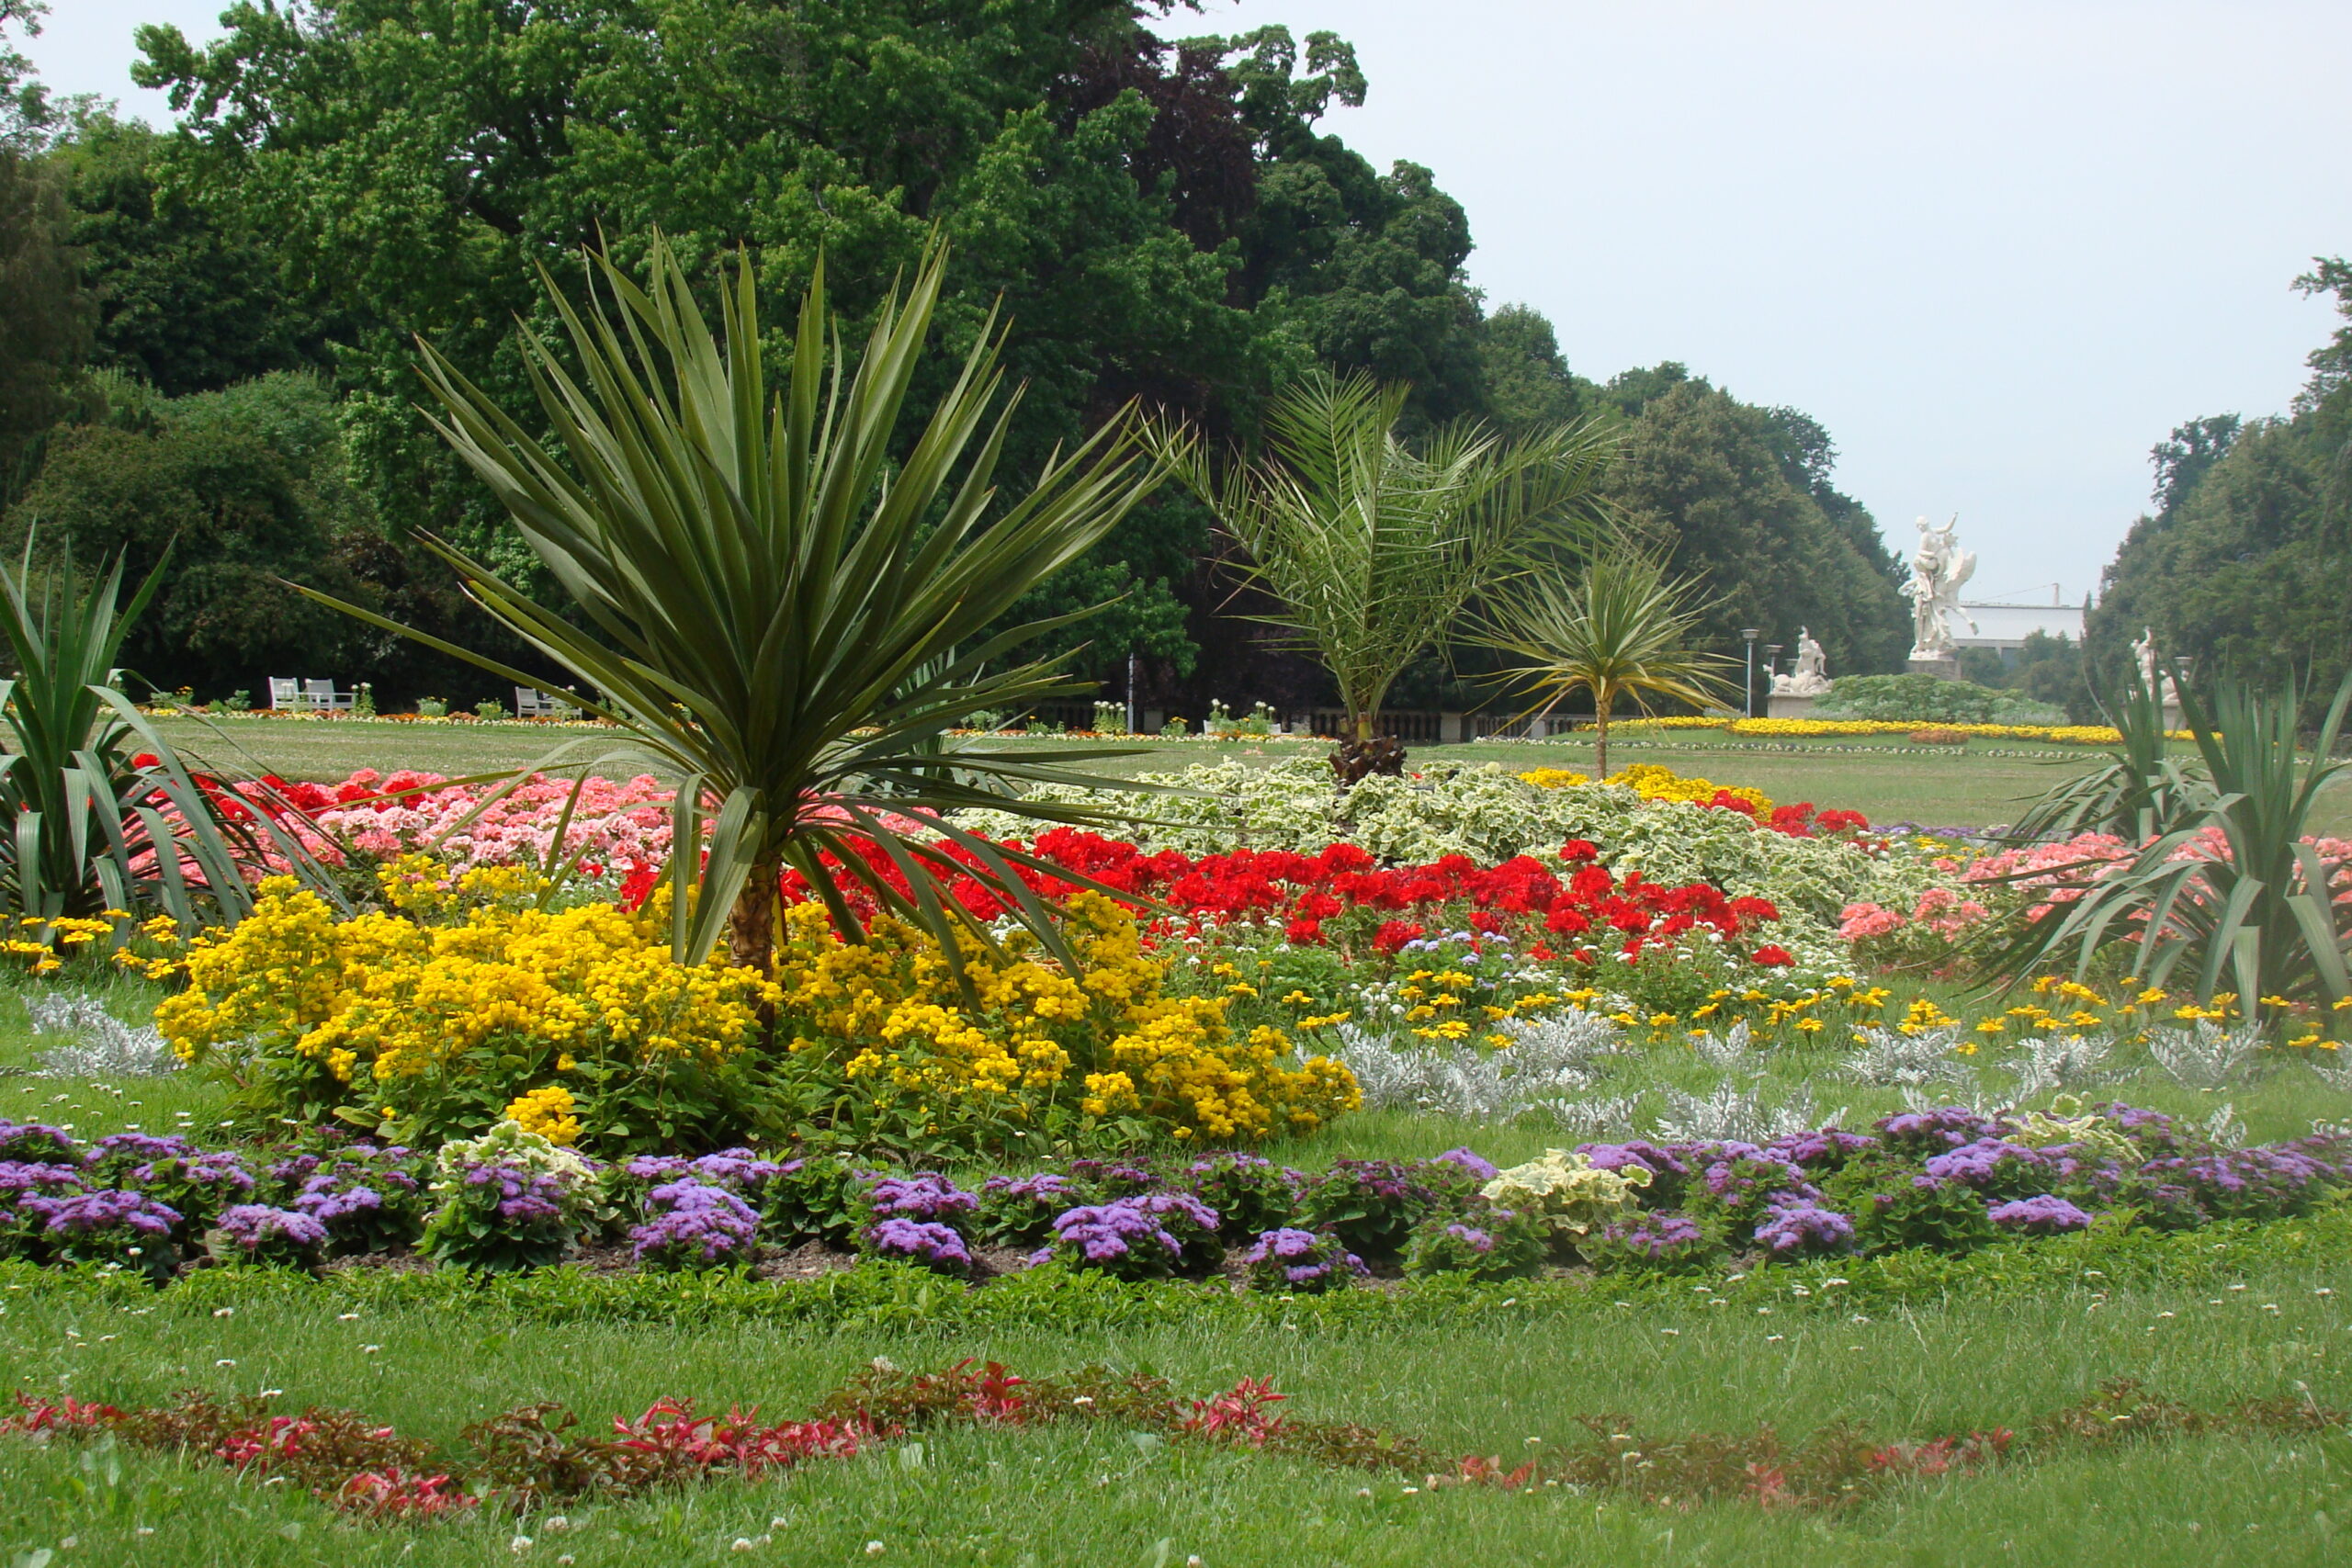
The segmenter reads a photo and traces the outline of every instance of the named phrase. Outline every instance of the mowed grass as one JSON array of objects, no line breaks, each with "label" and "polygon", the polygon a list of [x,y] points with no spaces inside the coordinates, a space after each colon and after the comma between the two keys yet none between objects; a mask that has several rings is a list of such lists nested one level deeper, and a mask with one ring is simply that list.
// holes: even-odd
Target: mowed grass
[{"label": "mowed grass", "polygon": [[[217,1316],[219,1294],[168,1292],[131,1306],[77,1292],[7,1296],[0,1384],[126,1403],[166,1401],[186,1388],[359,1408],[440,1443],[469,1421],[514,1404],[554,1398],[596,1427],[670,1395],[792,1416],[878,1354],[909,1368],[982,1356],[1039,1372],[1092,1362],[1158,1372],[1191,1393],[1270,1376],[1302,1418],[1366,1422],[1413,1434],[1442,1451],[1526,1457],[1579,1440],[1589,1415],[1645,1439],[1770,1424],[1791,1439],[1844,1421],[1887,1438],[2020,1427],[2120,1377],[2199,1406],[2304,1390],[2322,1403],[2352,1404],[2352,1260],[2260,1268],[2219,1288],[2108,1292],[2093,1278],[2033,1303],[1950,1300],[1871,1317],[1796,1301],[1770,1313],[1675,1307],[1481,1324],[1479,1331],[1021,1331],[975,1334],[526,1325],[482,1309],[372,1312],[346,1320],[301,1297],[251,1296]],[[529,1561],[639,1565],[714,1562],[845,1563],[881,1560],[907,1563],[1217,1565],[1635,1562],[1777,1564],[2244,1564],[2338,1562],[2352,1528],[2352,1441],[2340,1435],[2157,1440],[1904,1486],[1839,1515],[1768,1513],[1730,1502],[1684,1509],[1550,1489],[1522,1496],[1444,1489],[1279,1459],[1137,1441],[1119,1429],[939,1432],[846,1462],[814,1462],[777,1481],[566,1509],[573,1529],[508,1517],[391,1529],[349,1526],[310,1499],[233,1481],[214,1466],[124,1450],[0,1446],[0,1551],[74,1546],[59,1562],[159,1564],[513,1563],[521,1533]]]}]

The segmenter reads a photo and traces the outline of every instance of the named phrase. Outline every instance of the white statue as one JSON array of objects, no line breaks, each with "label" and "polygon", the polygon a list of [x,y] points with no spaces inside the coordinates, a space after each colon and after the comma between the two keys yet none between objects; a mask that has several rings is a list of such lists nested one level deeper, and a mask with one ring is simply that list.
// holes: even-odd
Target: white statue
[{"label": "white statue", "polygon": [[1774,676],[1772,686],[1773,694],[1809,697],[1826,694],[1831,689],[1826,668],[1826,654],[1820,643],[1810,636],[1809,627],[1801,626],[1796,647],[1796,660],[1792,673]]},{"label": "white statue", "polygon": [[2177,705],[2178,700],[2174,679],[2162,671],[2154,646],[2152,628],[2143,626],[2143,637],[2131,645],[2134,662],[2145,685],[2157,694],[2160,705],[2169,707]]},{"label": "white statue", "polygon": [[1911,559],[1911,578],[1901,592],[1914,603],[1915,644],[1909,656],[1912,660],[1951,660],[1955,657],[1954,623],[1965,624],[1973,634],[1978,628],[1959,604],[1959,590],[1972,578],[1977,559],[1973,553],[1958,547],[1954,535],[1957,518],[1938,529],[1923,516],[1916,521],[1920,541]]}]

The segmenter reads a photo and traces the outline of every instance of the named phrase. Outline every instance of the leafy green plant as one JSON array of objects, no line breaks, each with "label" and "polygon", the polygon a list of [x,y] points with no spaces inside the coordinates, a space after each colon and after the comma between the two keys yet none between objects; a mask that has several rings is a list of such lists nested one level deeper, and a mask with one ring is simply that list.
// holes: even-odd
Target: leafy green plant
[{"label": "leafy green plant", "polygon": [[2063,724],[2066,716],[2063,709],[2030,699],[2022,694],[1923,674],[1842,676],[1832,681],[1830,692],[1816,701],[1815,711],[1818,716],[1901,722],[2018,724]]},{"label": "leafy green plant", "polygon": [[1668,580],[1662,561],[1639,548],[1619,544],[1601,551],[1573,581],[1538,573],[1508,584],[1496,594],[1480,641],[1521,661],[1504,672],[1504,679],[1530,683],[1546,695],[1535,712],[1541,716],[1578,690],[1591,694],[1598,721],[1596,770],[1607,774],[1608,726],[1618,703],[1628,698],[1644,713],[1654,696],[1705,706],[1720,698],[1714,683],[1731,661],[1688,647],[1700,621],[1695,582]]},{"label": "leafy green plant", "polygon": [[2352,673],[2338,686],[2307,756],[2299,751],[2298,716],[2305,695],[2298,680],[2267,694],[2225,675],[2204,694],[2184,685],[2180,698],[2213,792],[2210,804],[2092,880],[2078,899],[2055,904],[1989,954],[1990,966],[2012,983],[2068,953],[2078,977],[2113,956],[2153,987],[2169,987],[2181,973],[2202,1002],[2229,988],[2250,1011],[2261,998],[2331,1005],[2352,995],[2346,955],[2352,942],[2345,908],[2332,902],[2331,871],[2307,839],[2319,795],[2352,765],[2335,752],[2352,693]]},{"label": "leafy green plant", "polygon": [[1377,736],[1378,716],[1386,694],[1408,665],[1436,641],[1474,598],[1525,566],[1544,544],[1577,545],[1589,536],[1596,513],[1593,493],[1616,439],[1597,423],[1560,426],[1508,443],[1475,424],[1448,425],[1416,450],[1396,434],[1409,388],[1317,373],[1278,396],[1267,415],[1268,454],[1215,475],[1201,443],[1190,434],[1162,433],[1157,442],[1169,461],[1249,554],[1240,570],[1281,606],[1264,617],[1321,660],[1336,680],[1348,731],[1334,763],[1343,781],[1402,770],[1402,747]]},{"label": "leafy green plant", "polygon": [[202,782],[119,688],[117,660],[125,638],[157,593],[161,565],[123,602],[124,567],[119,557],[84,580],[76,572],[70,543],[51,566],[36,572],[31,538],[17,567],[0,566],[0,629],[15,675],[0,681],[0,716],[7,735],[6,755],[0,757],[0,913],[35,920],[96,918],[108,911],[164,912],[188,930],[205,919],[235,920],[251,908],[243,867],[261,863],[268,852],[317,882],[315,863],[270,816],[226,795],[214,780]]},{"label": "leafy green plant", "polygon": [[2134,664],[2119,702],[2101,710],[2120,738],[2107,765],[2070,778],[2036,799],[2010,830],[2013,839],[2029,841],[2098,831],[2140,841],[2171,831],[2211,804],[2211,780],[2200,766],[2169,754],[2160,694]]},{"label": "leafy green plant", "polygon": [[[999,511],[995,472],[1017,396],[999,404],[1002,333],[991,320],[911,442],[899,430],[943,286],[944,253],[931,253],[907,289],[882,303],[865,353],[853,365],[829,314],[821,265],[803,298],[785,384],[771,389],[751,258],[740,256],[721,291],[721,333],[712,333],[683,264],[657,236],[644,288],[598,254],[587,259],[598,297],[583,310],[548,288],[570,341],[563,351],[528,331],[519,344],[554,439],[536,441],[440,353],[428,347],[424,375],[444,411],[437,428],[503,503],[573,609],[537,604],[484,563],[441,541],[428,541],[491,615],[599,696],[578,702],[681,778],[673,841],[695,845],[708,820],[707,856],[673,855],[673,950],[698,962],[726,935],[734,962],[765,972],[776,940],[780,874],[804,876],[843,931],[857,928],[845,886],[929,928],[954,955],[961,907],[944,897],[935,873],[977,876],[1063,956],[1048,911],[1011,871],[1019,858],[947,824],[946,813],[979,804],[1062,821],[1101,814],[1006,797],[969,779],[1079,782],[1040,752],[970,752],[942,769],[933,739],[981,709],[1017,712],[1091,689],[1042,660],[1011,663],[1006,656],[1079,614],[994,628],[1004,607],[1086,554],[1157,481],[1121,417],[1046,465],[1024,496]],[[346,612],[551,695],[561,688],[350,604]],[[912,886],[905,897],[859,852],[871,846]],[[943,839],[974,858],[959,865],[932,846]]]}]

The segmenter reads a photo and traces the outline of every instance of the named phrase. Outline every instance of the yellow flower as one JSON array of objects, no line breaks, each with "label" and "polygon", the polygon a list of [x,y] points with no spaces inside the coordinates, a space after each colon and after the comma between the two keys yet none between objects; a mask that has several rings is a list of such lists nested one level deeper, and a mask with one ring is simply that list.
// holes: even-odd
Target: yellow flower
[{"label": "yellow flower", "polygon": [[559,1145],[569,1146],[576,1142],[582,1127],[574,1114],[575,1101],[570,1091],[560,1086],[550,1085],[528,1091],[509,1103],[503,1115],[516,1122],[525,1131],[539,1134]]}]

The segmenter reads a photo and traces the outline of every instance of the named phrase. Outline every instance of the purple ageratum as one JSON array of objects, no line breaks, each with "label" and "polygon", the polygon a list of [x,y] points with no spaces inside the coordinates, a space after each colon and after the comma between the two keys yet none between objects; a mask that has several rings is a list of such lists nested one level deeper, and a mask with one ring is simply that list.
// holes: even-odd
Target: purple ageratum
[{"label": "purple ageratum", "polygon": [[1686,1215],[1669,1211],[1657,1211],[1613,1223],[1602,1229],[1587,1249],[1597,1261],[1616,1260],[1652,1265],[1663,1265],[1679,1261],[1706,1249],[1703,1227]]},{"label": "purple ageratum", "polygon": [[80,1164],[84,1157],[80,1145],[62,1128],[46,1124],[19,1122],[0,1116],[0,1161],[28,1163]]},{"label": "purple ageratum", "polygon": [[2048,1236],[2088,1228],[2093,1217],[2071,1202],[2051,1195],[2041,1195],[1995,1205],[1987,1213],[1993,1224],[2003,1230],[2024,1235]]},{"label": "purple ageratum", "polygon": [[1837,1128],[1825,1128],[1772,1140],[1763,1151],[1770,1156],[1810,1170],[1835,1168],[1844,1164],[1847,1159],[1877,1147],[1879,1140],[1868,1134],[1848,1133]]},{"label": "purple ageratum", "polygon": [[768,1182],[786,1171],[786,1167],[760,1157],[749,1148],[736,1147],[693,1158],[663,1156],[643,1156],[631,1158],[624,1168],[628,1176],[655,1184],[684,1179],[725,1189],[754,1201]]},{"label": "purple ageratum", "polygon": [[1462,1168],[1470,1177],[1482,1183],[1495,1179],[1498,1174],[1498,1168],[1466,1146],[1459,1146],[1434,1156],[1435,1160],[1452,1163]]},{"label": "purple ageratum", "polygon": [[468,1166],[462,1172],[459,1183],[479,1201],[486,1197],[492,1202],[500,1218],[513,1224],[526,1225],[559,1223],[563,1219],[566,1190],[562,1179],[552,1173],[535,1173],[516,1168],[492,1163]]},{"label": "purple ageratum", "polygon": [[1930,1156],[1964,1145],[1996,1134],[1996,1122],[1964,1107],[1951,1107],[1898,1113],[1881,1120],[1876,1127],[1883,1142],[1899,1152]]},{"label": "purple ageratum", "polygon": [[97,1140],[85,1157],[85,1165],[112,1171],[128,1170],[157,1162],[193,1157],[201,1152],[196,1145],[175,1134],[156,1135],[139,1132],[126,1132],[110,1134]]},{"label": "purple ageratum", "polygon": [[978,1235],[994,1245],[1033,1247],[1045,1238],[1055,1216],[1077,1204],[1077,1195],[1069,1179],[1058,1174],[1047,1172],[1023,1177],[991,1176],[983,1182],[975,1223]]},{"label": "purple ageratum", "polygon": [[905,1176],[885,1176],[874,1180],[865,1194],[865,1201],[875,1220],[906,1219],[933,1224],[944,1224],[955,1217],[970,1213],[978,1206],[977,1196],[956,1187],[946,1177],[935,1172],[919,1172]]},{"label": "purple ageratum", "polygon": [[82,1168],[73,1164],[0,1160],[0,1207],[6,1207],[27,1194],[52,1196],[78,1190],[85,1185]]},{"label": "purple ageratum", "polygon": [[1146,1191],[1157,1187],[1159,1178],[1151,1168],[1135,1162],[1081,1157],[1069,1162],[1067,1176],[1080,1190],[1108,1201]]},{"label": "purple ageratum", "polygon": [[2051,1183],[2074,1168],[2075,1162],[2065,1156],[1987,1136],[1928,1158],[1922,1168],[1927,1175],[1940,1183],[1956,1182],[1980,1190],[2022,1196]]},{"label": "purple ageratum", "polygon": [[160,1262],[171,1254],[165,1244],[182,1218],[178,1211],[139,1192],[108,1190],[53,1198],[32,1196],[19,1200],[18,1213],[40,1223],[44,1238],[64,1249],[69,1257],[104,1257],[120,1255]]},{"label": "purple ageratum", "polygon": [[967,1272],[973,1261],[963,1237],[947,1224],[901,1218],[885,1218],[869,1226],[863,1234],[867,1251],[874,1257],[914,1262],[945,1272]]},{"label": "purple ageratum", "polygon": [[1072,1208],[1054,1219],[1054,1240],[1029,1258],[1033,1265],[1056,1258],[1077,1267],[1100,1269],[1130,1279],[1167,1274],[1186,1264],[1189,1249],[1214,1257],[1214,1235],[1221,1221],[1218,1213],[1186,1193],[1153,1192],[1121,1199],[1107,1204]]},{"label": "purple ageratum", "polygon": [[1843,1254],[1853,1250],[1854,1224],[1850,1216],[1811,1201],[1795,1201],[1773,1206],[1752,1235],[1771,1256],[1778,1258]]},{"label": "purple ageratum", "polygon": [[659,1185],[647,1196],[649,1221],[630,1230],[633,1255],[639,1263],[656,1267],[711,1267],[746,1258],[753,1245],[758,1230],[758,1215],[741,1197],[723,1187],[688,1179]]},{"label": "purple ageratum", "polygon": [[212,1232],[224,1245],[215,1249],[216,1257],[224,1251],[256,1258],[266,1254],[309,1254],[324,1246],[328,1236],[327,1227],[316,1218],[302,1212],[257,1204],[233,1205],[221,1213]]},{"label": "purple ageratum", "polygon": [[1254,1286],[1304,1292],[1319,1292],[1340,1287],[1369,1272],[1359,1258],[1346,1251],[1335,1235],[1286,1227],[1264,1232],[1241,1259]]}]

